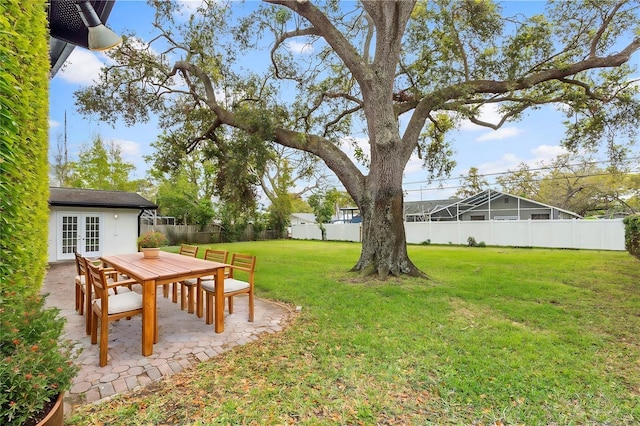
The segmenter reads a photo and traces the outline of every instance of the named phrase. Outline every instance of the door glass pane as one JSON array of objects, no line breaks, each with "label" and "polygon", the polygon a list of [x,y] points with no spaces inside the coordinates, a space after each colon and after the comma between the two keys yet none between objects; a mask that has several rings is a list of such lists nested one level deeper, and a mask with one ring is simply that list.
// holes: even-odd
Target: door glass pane
[{"label": "door glass pane", "polygon": [[62,253],[67,254],[75,253],[77,250],[78,228],[78,216],[62,216]]},{"label": "door glass pane", "polygon": [[100,252],[100,216],[87,216],[85,219],[85,253],[92,252]]}]

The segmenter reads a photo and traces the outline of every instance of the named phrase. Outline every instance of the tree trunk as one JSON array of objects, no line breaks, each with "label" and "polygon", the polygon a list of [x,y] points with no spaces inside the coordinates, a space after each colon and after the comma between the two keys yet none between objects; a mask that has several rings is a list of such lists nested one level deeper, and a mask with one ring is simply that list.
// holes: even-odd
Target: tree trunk
[{"label": "tree trunk", "polygon": [[370,174],[367,178],[367,186],[363,197],[358,197],[359,201],[358,205],[362,218],[363,231],[361,257],[351,271],[359,271],[364,275],[377,274],[380,279],[385,279],[390,275],[397,276],[404,274],[419,277],[427,277],[410,260],[407,253],[404,223],[403,195],[402,186],[402,173],[403,167],[394,167],[392,163],[399,160],[397,155],[378,156],[379,162],[372,161]]}]

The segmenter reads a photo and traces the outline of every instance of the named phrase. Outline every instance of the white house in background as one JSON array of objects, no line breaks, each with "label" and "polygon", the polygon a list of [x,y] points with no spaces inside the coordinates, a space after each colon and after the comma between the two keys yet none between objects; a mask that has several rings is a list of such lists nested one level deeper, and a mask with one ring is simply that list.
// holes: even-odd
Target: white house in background
[{"label": "white house in background", "polygon": [[317,223],[316,222],[315,214],[311,213],[292,213],[290,216],[291,225],[313,224]]},{"label": "white house in background", "polygon": [[135,193],[127,192],[50,187],[49,211],[48,261],[51,262],[74,259],[74,252],[78,251],[85,256],[92,257],[132,252],[137,251],[137,238],[139,234],[139,218],[145,210],[155,210],[158,206]]},{"label": "white house in background", "polygon": [[444,221],[474,221],[497,220],[547,220],[570,219],[581,219],[582,217],[576,213],[517,196],[494,190],[488,189],[467,198],[418,202],[405,202],[405,222]]}]

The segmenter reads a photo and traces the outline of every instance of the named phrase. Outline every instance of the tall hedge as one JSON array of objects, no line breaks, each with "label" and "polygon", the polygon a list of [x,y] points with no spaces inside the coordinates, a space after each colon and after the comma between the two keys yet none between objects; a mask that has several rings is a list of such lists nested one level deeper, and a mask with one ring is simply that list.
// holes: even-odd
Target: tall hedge
[{"label": "tall hedge", "polygon": [[[39,292],[45,275],[47,263],[48,211],[49,184],[48,179],[48,114],[49,84],[48,33],[45,1],[3,0],[0,4],[0,290],[10,289],[13,297],[25,297]],[[0,306],[8,300],[0,300]]]},{"label": "tall hedge", "polygon": [[625,225],[625,246],[628,252],[632,255],[640,259],[640,215],[633,215],[625,218],[623,221]]}]

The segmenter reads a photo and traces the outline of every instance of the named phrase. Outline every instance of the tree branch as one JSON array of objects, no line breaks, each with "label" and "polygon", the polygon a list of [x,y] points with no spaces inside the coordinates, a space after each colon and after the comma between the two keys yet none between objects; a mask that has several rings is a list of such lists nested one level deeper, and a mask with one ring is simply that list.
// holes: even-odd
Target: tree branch
[{"label": "tree branch", "polygon": [[603,35],[606,29],[610,24],[618,11],[627,1],[621,1],[620,3],[616,4],[609,15],[605,18],[597,32],[593,38],[590,46],[589,57],[595,59],[596,55],[597,46]]},{"label": "tree branch", "polygon": [[268,3],[275,4],[284,6],[288,8],[307,19],[333,49],[353,74],[355,79],[362,85],[371,78],[369,68],[363,59],[350,42],[316,6],[307,0],[262,0]]},{"label": "tree branch", "polygon": [[315,28],[312,27],[304,29],[298,29],[284,33],[276,39],[273,47],[270,52],[271,62],[274,67],[275,73],[276,78],[280,79],[284,78],[280,74],[279,68],[275,59],[275,53],[279,48],[287,39],[296,37],[303,36],[313,35],[320,36],[319,32]]},{"label": "tree branch", "polygon": [[[405,104],[396,107],[400,113],[415,109],[403,137],[412,147],[416,144],[420,132],[430,112],[445,105],[449,100],[464,99],[470,100],[476,94],[495,94],[508,93],[528,89],[539,84],[553,80],[561,81],[566,78],[591,69],[616,67],[628,62],[632,54],[640,49],[640,38],[636,38],[618,53],[603,57],[588,58],[565,67],[536,72],[529,76],[514,81],[508,80],[499,81],[489,80],[474,80],[463,82],[439,89],[418,101],[410,101]],[[567,80],[567,83],[577,84],[578,80]]]}]

